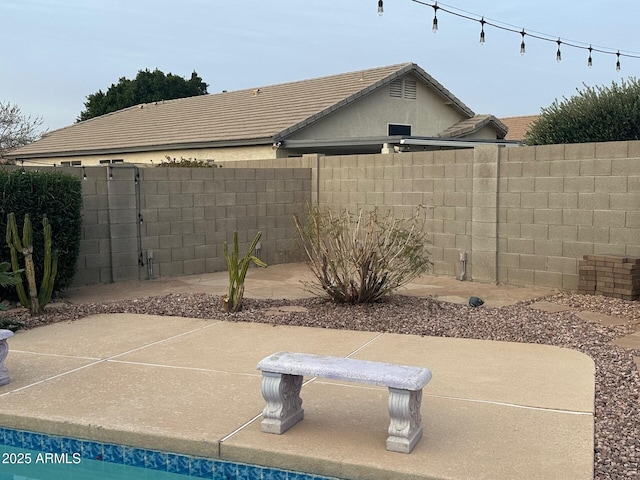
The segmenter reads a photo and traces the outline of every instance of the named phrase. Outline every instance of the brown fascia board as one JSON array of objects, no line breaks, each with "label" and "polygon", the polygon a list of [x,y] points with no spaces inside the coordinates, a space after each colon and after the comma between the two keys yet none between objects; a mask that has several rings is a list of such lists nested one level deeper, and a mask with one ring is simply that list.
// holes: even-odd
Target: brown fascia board
[{"label": "brown fascia board", "polygon": [[475,116],[475,113],[448,90],[427,73],[415,63],[411,63],[382,79],[376,82],[329,107],[284,130],[274,135],[274,139],[286,139],[286,137],[303,128],[365,96],[396,79],[412,72],[416,73],[424,82],[431,86],[444,98],[449,101],[463,113],[471,117]]},{"label": "brown fascia board", "polygon": [[171,144],[167,144],[136,146],[120,148],[109,148],[89,150],[58,151],[56,152],[41,152],[23,155],[6,153],[4,157],[10,160],[33,159],[46,157],[47,158],[58,158],[95,155],[103,155],[127,153],[150,152],[154,151],[178,149],[191,149],[248,146],[268,145],[273,143],[273,137],[263,137],[263,138],[228,141],[202,142]]}]

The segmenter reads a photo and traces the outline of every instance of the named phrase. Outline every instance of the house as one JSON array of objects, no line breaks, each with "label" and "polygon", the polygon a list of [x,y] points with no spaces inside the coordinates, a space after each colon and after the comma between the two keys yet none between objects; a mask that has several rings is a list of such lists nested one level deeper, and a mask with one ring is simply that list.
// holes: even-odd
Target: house
[{"label": "house", "polygon": [[529,116],[506,117],[499,120],[508,128],[508,132],[504,139],[506,140],[521,142],[524,140],[525,136],[529,129],[538,119],[540,115],[527,115]]},{"label": "house", "polygon": [[48,133],[42,139],[11,152],[7,157],[16,161],[76,165],[123,162],[142,164],[159,163],[167,157],[222,161],[282,158],[310,153],[336,155],[434,149],[475,145],[482,142],[503,143],[508,128],[493,115],[478,115],[415,63],[395,65],[282,84],[139,105],[74,124]]}]

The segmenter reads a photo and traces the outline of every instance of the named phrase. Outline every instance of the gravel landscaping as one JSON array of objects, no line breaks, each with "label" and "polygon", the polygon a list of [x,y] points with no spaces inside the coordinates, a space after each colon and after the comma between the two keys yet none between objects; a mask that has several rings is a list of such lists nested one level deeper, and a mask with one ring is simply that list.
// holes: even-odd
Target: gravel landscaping
[{"label": "gravel landscaping", "polygon": [[[604,297],[573,294],[561,294],[538,300],[571,306],[572,310],[555,313],[548,313],[530,308],[531,301],[499,308],[473,307],[444,302],[429,298],[418,298],[395,295],[378,304],[354,306],[337,305],[319,298],[299,300],[265,300],[245,299],[243,311],[235,314],[224,314],[221,310],[221,297],[205,294],[171,294],[133,300],[79,305],[63,304],[49,305],[42,317],[32,318],[18,308],[3,313],[3,317],[21,320],[27,329],[50,323],[75,320],[92,314],[107,313],[131,313],[165,315],[199,318],[224,318],[230,321],[254,322],[384,332],[546,344],[575,349],[589,355],[596,364],[595,433],[595,479],[640,479],[640,377],[632,356],[640,356],[640,351],[626,350],[608,343],[614,339],[632,333],[635,325],[640,324],[640,302],[630,302]],[[584,310],[625,318],[628,325],[608,326],[581,320],[573,312]],[[280,306],[299,306],[293,311],[276,315],[266,313],[267,309]]]}]

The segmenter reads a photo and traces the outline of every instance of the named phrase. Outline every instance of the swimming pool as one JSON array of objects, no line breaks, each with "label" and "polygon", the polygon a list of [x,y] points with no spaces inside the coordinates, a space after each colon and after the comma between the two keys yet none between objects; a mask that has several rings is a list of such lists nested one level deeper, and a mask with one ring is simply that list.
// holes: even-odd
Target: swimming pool
[{"label": "swimming pool", "polygon": [[151,450],[25,431],[0,427],[0,480],[14,480],[16,476],[25,477],[31,480],[130,480],[186,480],[190,478],[202,478],[214,480],[338,480],[333,478],[260,466]]}]

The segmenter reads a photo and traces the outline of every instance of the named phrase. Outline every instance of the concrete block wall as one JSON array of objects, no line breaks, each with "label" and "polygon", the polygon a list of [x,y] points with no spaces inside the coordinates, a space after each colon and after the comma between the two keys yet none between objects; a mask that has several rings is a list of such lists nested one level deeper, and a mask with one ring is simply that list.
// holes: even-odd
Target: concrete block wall
[{"label": "concrete block wall", "polygon": [[498,230],[498,282],[516,285],[534,285],[572,290],[578,289],[578,262],[584,255],[597,254],[640,256],[640,142],[610,142],[566,145],[556,145],[500,149],[499,154],[500,168],[499,172],[498,215],[501,219]]},{"label": "concrete block wall", "polygon": [[472,252],[472,214],[474,153],[472,149],[431,152],[403,153],[394,154],[321,157],[319,161],[318,183],[319,205],[338,211],[344,209],[354,212],[378,207],[381,212],[392,211],[394,215],[407,217],[413,214],[417,205],[426,207],[422,211],[431,244],[429,248],[434,262],[433,274],[457,276],[460,272],[460,251]]},{"label": "concrete block wall", "polygon": [[154,250],[154,277],[199,273],[225,270],[221,246],[236,228],[245,247],[258,229],[264,231],[262,256],[270,264],[302,259],[294,244],[295,234],[291,215],[303,213],[310,201],[337,210],[379,209],[393,211],[395,215],[409,215],[417,205],[422,205],[436,275],[460,276],[460,252],[467,252],[467,276],[471,280],[519,285],[531,285],[576,290],[578,286],[578,260],[589,254],[640,256],[640,142],[599,143],[508,148],[482,145],[472,149],[373,155],[331,156],[306,155],[302,157],[230,162],[218,169],[184,169],[136,168],[131,165],[113,166],[110,174],[106,167],[87,167],[84,183],[83,240],[76,285],[147,278],[146,253]]},{"label": "concrete block wall", "polygon": [[[222,248],[225,241],[232,242],[234,229],[239,233],[240,250],[244,252],[258,231],[262,231],[261,258],[269,264],[297,261],[300,257],[295,245],[295,228],[291,217],[300,212],[311,200],[311,170],[307,168],[140,168],[127,164],[110,167],[84,167],[86,178],[83,182],[83,233],[77,274],[73,283],[79,285],[193,274],[227,270]],[[153,251],[152,273],[149,268],[148,252]]]}]

